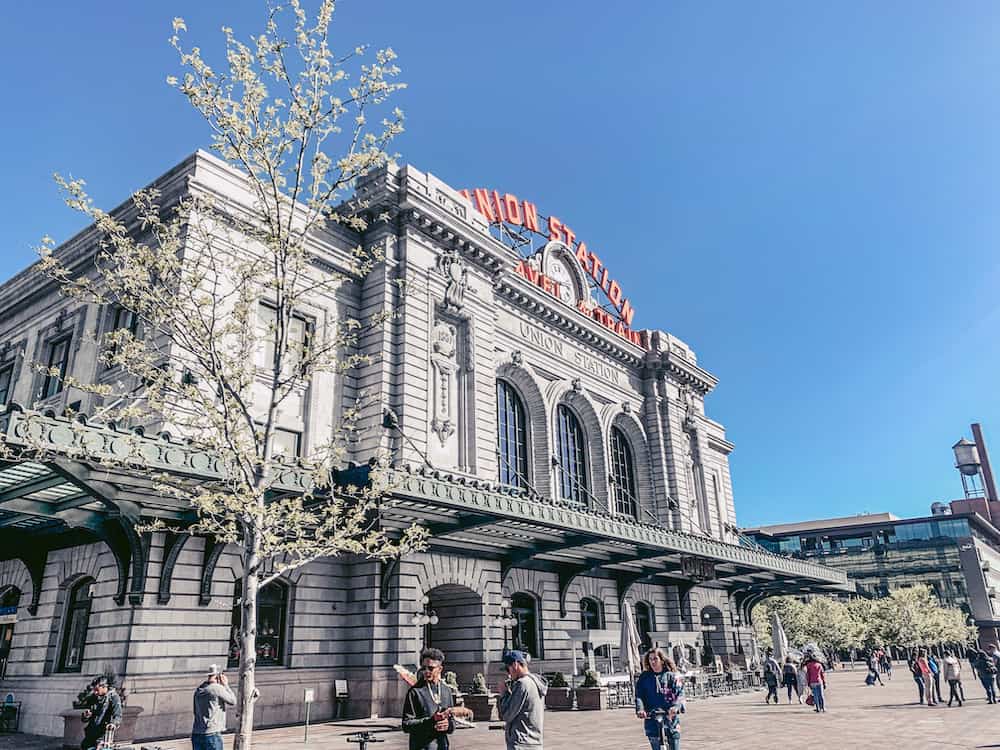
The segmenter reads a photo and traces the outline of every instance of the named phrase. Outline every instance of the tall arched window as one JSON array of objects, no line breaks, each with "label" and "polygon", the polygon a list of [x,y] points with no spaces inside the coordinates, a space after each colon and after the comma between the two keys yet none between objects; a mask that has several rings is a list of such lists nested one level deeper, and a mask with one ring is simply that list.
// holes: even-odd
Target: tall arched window
[{"label": "tall arched window", "polygon": [[84,578],[73,585],[70,589],[58,666],[58,672],[77,672],[81,671],[89,624],[93,594],[94,578]]},{"label": "tall arched window", "polygon": [[637,518],[638,504],[635,475],[635,467],[632,450],[629,441],[621,430],[615,427],[611,431],[610,451],[612,487],[614,510],[616,514]]},{"label": "tall arched window", "polygon": [[560,404],[557,408],[556,443],[558,467],[558,483],[561,498],[582,505],[586,505],[589,494],[587,479],[584,435],[578,420],[574,413],[566,406]]},{"label": "tall arched window", "polygon": [[537,602],[534,597],[526,593],[516,593],[511,597],[512,613],[516,623],[513,628],[512,639],[514,649],[525,651],[533,657],[537,658],[542,656]]},{"label": "tall arched window", "polygon": [[[286,653],[286,623],[288,615],[288,586],[280,581],[273,581],[259,589],[257,597],[257,629],[256,646],[258,666],[273,666],[285,664]],[[239,667],[241,648],[239,633],[242,611],[240,604],[242,597],[241,582],[237,582],[231,619],[231,632],[228,662],[230,667]]]},{"label": "tall arched window", "polygon": [[[11,649],[14,629],[14,621],[0,623],[0,679],[4,679]],[[12,614],[16,619],[17,608],[20,602],[21,590],[14,586],[7,586],[0,595],[0,615],[7,621]]]},{"label": "tall arched window", "polygon": [[652,639],[650,634],[655,630],[655,624],[653,610],[652,606],[645,602],[640,602],[635,603],[634,616],[637,630],[643,651],[650,649],[652,646]]},{"label": "tall arched window", "polygon": [[522,488],[527,487],[528,467],[528,446],[526,412],[522,401],[514,388],[508,383],[499,379],[496,384],[497,401],[499,480],[501,484]]}]

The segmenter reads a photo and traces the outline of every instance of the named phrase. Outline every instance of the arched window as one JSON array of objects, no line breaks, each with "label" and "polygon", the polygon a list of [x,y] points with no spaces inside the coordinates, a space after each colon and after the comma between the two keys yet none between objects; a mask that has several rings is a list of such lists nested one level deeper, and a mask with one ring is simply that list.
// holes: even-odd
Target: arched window
[{"label": "arched window", "polygon": [[499,480],[501,484],[522,488],[527,487],[528,467],[528,446],[526,412],[523,403],[515,389],[508,383],[499,379],[496,383],[497,401]]},{"label": "arched window", "polygon": [[4,679],[6,675],[6,670],[12,644],[12,638],[14,630],[14,624],[21,595],[21,590],[14,586],[7,586],[0,595],[0,617],[3,624],[0,624],[0,679]]},{"label": "arched window", "polygon": [[513,648],[527,652],[533,657],[537,658],[542,656],[541,643],[537,603],[534,597],[525,593],[515,593],[511,599],[512,613],[516,623],[513,628],[512,638]]},{"label": "arched window", "polygon": [[[258,666],[273,666],[285,664],[286,638],[286,624],[288,612],[288,586],[280,581],[273,581],[259,589],[257,596],[257,626],[256,649]],[[231,668],[239,666],[241,650],[241,644],[239,633],[241,622],[241,608],[242,590],[241,583],[237,582],[231,619],[231,632],[228,664]]]},{"label": "arched window", "polygon": [[580,606],[581,628],[586,630],[591,629],[603,629],[604,625],[603,608],[597,600],[587,597],[580,599]]},{"label": "arched window", "polygon": [[89,624],[93,594],[94,578],[84,578],[73,585],[69,592],[69,599],[66,612],[62,643],[58,665],[58,672],[77,672],[81,671]]},{"label": "arched window", "polygon": [[634,616],[637,630],[640,640],[641,646],[644,651],[652,648],[652,639],[650,633],[655,630],[654,612],[652,606],[645,602],[640,602],[635,603]]},{"label": "arched window", "polygon": [[566,406],[560,404],[557,408],[556,442],[558,469],[558,484],[561,499],[586,506],[589,493],[587,479],[584,435],[578,420],[574,413]]},{"label": "arched window", "polygon": [[611,431],[610,449],[612,489],[614,508],[616,514],[637,518],[638,506],[635,475],[635,467],[632,450],[629,441],[621,430],[615,427]]}]

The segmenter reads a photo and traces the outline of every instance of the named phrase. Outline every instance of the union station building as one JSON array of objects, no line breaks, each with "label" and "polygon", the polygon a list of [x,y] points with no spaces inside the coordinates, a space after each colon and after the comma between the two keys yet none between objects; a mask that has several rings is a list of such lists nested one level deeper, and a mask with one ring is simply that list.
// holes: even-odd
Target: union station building
[{"label": "union station building", "polygon": [[[280,441],[287,458],[305,457],[360,391],[377,395],[352,458],[359,473],[380,447],[393,456],[391,491],[381,504],[382,528],[401,529],[416,522],[431,530],[429,550],[388,563],[345,557],[316,561],[265,587],[259,601],[257,717],[263,726],[302,720],[304,688],[314,688],[313,718],[333,716],[336,692],[345,694],[346,716],[398,715],[404,687],[392,664],[414,664],[422,644],[440,647],[464,686],[476,672],[495,673],[505,643],[530,651],[534,671],[571,673],[584,665],[605,633],[618,633],[627,601],[644,642],[684,647],[692,663],[743,666],[753,658],[750,609],[768,595],[847,590],[845,573],[763,550],[738,536],[725,428],[706,414],[706,399],[717,382],[688,345],[664,330],[633,328],[635,311],[613,273],[613,249],[588,248],[569,225],[515,196],[483,189],[460,191],[408,165],[373,174],[356,189],[370,213],[389,217],[360,235],[337,225],[315,240],[316,267],[347,272],[353,247],[381,248],[386,262],[333,297],[302,311],[302,330],[342,316],[393,310],[393,322],[362,340],[369,362],[342,379],[318,376],[282,416]],[[232,636],[241,562],[236,550],[195,535],[139,530],[155,518],[178,526],[193,521],[192,511],[152,491],[149,479],[95,459],[137,439],[149,465],[192,481],[217,475],[216,458],[177,438],[148,429],[141,435],[64,414],[89,415],[101,404],[35,365],[85,381],[115,380],[98,358],[106,331],[135,324],[124,313],[63,299],[48,279],[30,267],[0,287],[0,427],[7,446],[44,445],[44,458],[0,465],[0,609],[0,692],[22,702],[21,731],[59,736],[64,712],[91,676],[111,668],[125,682],[129,705],[141,707],[137,738],[189,734],[191,692],[210,665],[239,660]],[[165,205],[192,193],[224,198],[234,212],[253,212],[244,176],[200,151],[155,181]],[[56,251],[79,269],[91,262],[99,239],[87,228]],[[276,483],[285,492],[302,492],[308,473],[289,460]],[[604,646],[596,660],[602,672],[614,665],[616,647]]]}]

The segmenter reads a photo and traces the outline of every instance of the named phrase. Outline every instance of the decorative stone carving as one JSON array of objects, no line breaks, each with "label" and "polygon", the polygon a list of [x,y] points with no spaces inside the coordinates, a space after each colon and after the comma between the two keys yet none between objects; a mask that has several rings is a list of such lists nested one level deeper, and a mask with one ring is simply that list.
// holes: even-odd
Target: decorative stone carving
[{"label": "decorative stone carving", "polygon": [[511,353],[511,362],[514,366],[519,367],[523,366],[523,355],[520,350],[516,350]]},{"label": "decorative stone carving", "polygon": [[632,414],[632,406],[631,402],[626,401],[621,404],[623,414]]},{"label": "decorative stone carving", "polygon": [[444,296],[444,308],[448,311],[455,312],[460,311],[464,303],[465,292],[468,287],[468,271],[462,263],[456,250],[448,249],[439,256],[437,267],[439,272],[445,277],[446,285]]},{"label": "decorative stone carving", "polygon": [[431,334],[432,389],[433,413],[431,428],[441,442],[442,448],[456,431],[455,392],[455,376],[457,368],[457,331],[454,326],[440,321],[434,327]]},{"label": "decorative stone carving", "polygon": [[575,393],[583,393],[583,386],[581,378],[574,378],[571,383],[572,389]]}]

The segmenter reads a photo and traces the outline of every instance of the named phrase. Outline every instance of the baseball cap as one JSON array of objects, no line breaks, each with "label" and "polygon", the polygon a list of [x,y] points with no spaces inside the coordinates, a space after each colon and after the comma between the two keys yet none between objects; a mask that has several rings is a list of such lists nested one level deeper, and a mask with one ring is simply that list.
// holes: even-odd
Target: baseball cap
[{"label": "baseball cap", "polygon": [[503,655],[502,660],[506,667],[518,662],[527,665],[528,659],[524,652],[519,650],[512,650]]}]

